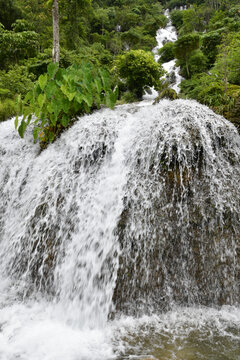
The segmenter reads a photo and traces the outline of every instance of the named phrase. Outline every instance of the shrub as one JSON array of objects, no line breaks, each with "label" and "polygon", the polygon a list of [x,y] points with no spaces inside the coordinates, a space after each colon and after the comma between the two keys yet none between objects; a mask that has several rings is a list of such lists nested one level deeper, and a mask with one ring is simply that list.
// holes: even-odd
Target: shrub
[{"label": "shrub", "polygon": [[189,60],[191,53],[195,50],[199,48],[200,35],[193,33],[192,34],[188,34],[181,37],[176,41],[174,45],[175,47],[175,56],[179,61],[181,66],[185,65],[186,69],[186,77],[189,78],[190,76],[189,64]]},{"label": "shrub", "polygon": [[227,98],[224,93],[224,87],[222,82],[218,78],[213,75],[209,75],[204,73],[193,76],[190,80],[183,80],[180,85],[181,92],[189,98],[195,99],[201,103],[211,107],[218,107],[226,104]]},{"label": "shrub", "polygon": [[142,98],[145,88],[149,86],[151,87],[153,86],[157,89],[159,89],[161,85],[160,79],[163,75],[164,71],[161,65],[156,63],[152,53],[141,50],[132,50],[117,57],[115,63],[115,68],[117,75],[120,79],[125,79],[127,87],[131,91],[136,95],[138,99]]},{"label": "shrub", "polygon": [[[0,103],[0,122],[4,121],[8,119],[17,114],[17,110],[16,101],[6,98],[8,99],[1,100]],[[1,88],[0,90],[0,95],[1,93]]]},{"label": "shrub", "polygon": [[7,94],[8,98],[13,97],[17,94],[20,94],[25,95],[32,87],[33,81],[35,80],[35,76],[33,74],[29,74],[27,67],[15,65],[15,66],[11,67],[9,71],[0,71],[0,87],[1,89],[5,89],[8,91]]},{"label": "shrub", "polygon": [[156,37],[153,37],[149,35],[144,35],[143,37],[142,35],[139,46],[142,50],[147,51],[151,51],[156,45],[157,47],[157,42],[155,38]]},{"label": "shrub", "polygon": [[125,32],[121,34],[121,39],[127,48],[131,48],[138,44],[140,41],[141,36],[140,35],[138,31],[135,30],[137,29],[131,28],[130,30]]},{"label": "shrub", "polygon": [[17,32],[5,30],[4,28],[0,27],[0,60],[1,68],[7,69],[9,66],[9,64],[15,64],[21,59],[26,59],[34,56],[37,54],[37,50],[39,43],[39,36],[36,32],[32,31],[25,31]]},{"label": "shrub", "polygon": [[112,91],[110,78],[108,72],[102,69],[95,69],[91,64],[83,64],[80,66],[75,65],[65,69],[58,68],[58,64],[49,63],[47,74],[41,75],[31,91],[27,93],[23,101],[19,97],[19,115],[23,116],[18,127],[18,117],[16,117],[15,126],[18,130],[20,136],[23,137],[26,129],[29,124],[33,124],[33,135],[35,142],[38,138],[42,147],[45,147],[48,143],[53,141],[62,130],[70,125],[75,117],[89,112],[95,108],[99,108],[102,103],[111,108],[113,108],[117,99],[118,93],[117,88]]},{"label": "shrub", "polygon": [[148,17],[145,22],[144,29],[145,33],[155,37],[156,35],[156,33],[159,28],[163,28],[166,27],[168,21],[166,17],[163,15],[160,16],[156,18],[152,17]]},{"label": "shrub", "polygon": [[174,43],[172,42],[167,42],[163,47],[159,49],[158,53],[160,56],[159,62],[163,63],[168,62],[174,59]]},{"label": "shrub", "polygon": [[155,104],[159,102],[161,100],[165,98],[166,99],[175,100],[179,98],[178,95],[175,90],[168,87],[167,87],[163,89],[159,94],[156,99],[155,99],[153,104]]},{"label": "shrub", "polygon": [[207,59],[205,55],[203,54],[201,50],[196,50],[191,53],[191,55],[189,59],[189,71],[191,76],[195,74],[204,72],[207,68]]},{"label": "shrub", "polygon": [[176,27],[177,30],[179,30],[183,23],[183,14],[181,10],[172,10],[170,16],[173,26]]},{"label": "shrub", "polygon": [[221,31],[212,31],[208,33],[207,33],[202,36],[202,42],[201,49],[205,56],[207,56],[208,60],[210,66],[214,64],[218,51],[217,46],[220,45],[222,37],[222,35]]},{"label": "shrub", "polygon": [[124,93],[121,98],[121,103],[129,103],[136,102],[137,100],[136,96],[134,96],[134,94],[128,91]]}]

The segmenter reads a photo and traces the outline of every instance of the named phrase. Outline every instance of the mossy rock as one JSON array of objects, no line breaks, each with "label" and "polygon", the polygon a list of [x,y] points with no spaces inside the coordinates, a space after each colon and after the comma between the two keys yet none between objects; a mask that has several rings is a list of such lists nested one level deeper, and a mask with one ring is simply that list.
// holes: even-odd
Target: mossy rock
[{"label": "mossy rock", "polygon": [[233,98],[233,104],[230,108],[229,110],[224,113],[224,116],[234,124],[237,128],[240,133],[240,86],[236,85],[229,85],[227,92],[227,94],[232,100]]},{"label": "mossy rock", "polygon": [[153,104],[155,105],[155,104],[159,103],[160,100],[164,99],[175,100],[179,98],[178,95],[174,89],[169,88],[165,88],[165,89],[161,91],[156,99],[155,99]]}]

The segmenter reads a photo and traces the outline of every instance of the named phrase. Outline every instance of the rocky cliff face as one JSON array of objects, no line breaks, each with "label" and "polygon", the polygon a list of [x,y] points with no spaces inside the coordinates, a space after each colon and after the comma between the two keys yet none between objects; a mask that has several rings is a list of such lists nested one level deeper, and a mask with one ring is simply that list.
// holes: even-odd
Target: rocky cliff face
[{"label": "rocky cliff face", "polygon": [[235,175],[239,174],[238,165],[238,151],[230,150],[232,136],[230,128],[225,128],[226,124],[221,117],[211,114],[205,115],[206,107],[192,112],[189,108],[185,108],[184,115],[180,117],[176,107],[172,112],[171,105],[166,110],[169,114],[169,121],[164,128],[158,128],[152,144],[145,144],[136,156],[134,170],[129,178],[127,194],[125,198],[125,207],[118,226],[118,232],[122,250],[117,283],[114,294],[114,300],[117,309],[130,314],[140,314],[148,311],[169,309],[175,304],[188,305],[193,304],[212,305],[233,304],[238,303],[240,292],[238,281],[240,274],[240,240],[238,187]]},{"label": "rocky cliff face", "polygon": [[40,154],[29,138],[22,140],[12,133],[13,129],[7,123],[2,125],[0,148],[2,155],[0,177],[1,187],[0,228],[0,272],[8,288],[4,293],[12,292],[16,298],[41,296],[62,304],[68,310],[73,308],[71,321],[101,323],[115,307],[116,311],[132,314],[139,314],[167,309],[177,304],[198,304],[209,305],[234,304],[239,302],[240,250],[240,189],[238,185],[240,174],[240,136],[230,123],[207,108],[195,102],[182,100],[170,101],[165,100],[154,106],[149,103],[134,104],[117,107],[115,111],[104,110],[83,118],[64,134],[61,138]]}]

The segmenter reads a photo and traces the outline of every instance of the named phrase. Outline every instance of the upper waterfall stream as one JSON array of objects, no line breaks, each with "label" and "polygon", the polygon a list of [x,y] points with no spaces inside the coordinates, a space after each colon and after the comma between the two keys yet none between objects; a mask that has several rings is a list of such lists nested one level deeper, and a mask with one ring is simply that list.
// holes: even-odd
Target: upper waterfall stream
[{"label": "upper waterfall stream", "polygon": [[[161,55],[158,55],[158,50],[162,48],[167,42],[174,42],[176,41],[178,37],[176,29],[172,24],[170,17],[170,14],[168,8],[164,13],[168,20],[168,25],[164,28],[160,28],[157,32],[156,38],[157,44],[157,45],[153,50],[154,55],[156,63],[159,59]],[[178,94],[180,90],[179,85],[183,79],[182,77],[179,73],[181,68],[176,66],[176,60],[170,60],[170,61],[163,64],[163,67],[170,77],[170,87],[176,91]]]},{"label": "upper waterfall stream", "polygon": [[81,118],[54,143],[41,153],[37,144],[32,143],[31,130],[22,140],[14,130],[13,119],[0,124],[0,360],[110,360],[114,359],[209,360],[240,360],[240,310],[239,306],[240,250],[240,186],[240,137],[233,125],[207,108],[193,101],[181,100],[172,101],[164,100],[154,106],[144,103],[119,106],[113,111],[105,109]]},{"label": "upper waterfall stream", "polygon": [[[168,42],[175,42],[178,37],[176,29],[172,24],[170,17],[170,14],[168,8],[164,13],[164,14],[168,20],[168,22],[165,28],[161,28],[157,31],[156,38],[157,46],[153,50],[154,58],[157,63],[160,58],[158,51]],[[180,74],[180,67],[176,67],[176,59],[174,59],[162,64],[163,68],[166,72],[167,78],[169,83],[169,87],[176,91],[176,94],[180,92],[179,86],[183,78]],[[153,100],[157,97],[158,93],[153,86],[150,93],[147,91],[144,95],[144,100]],[[180,8],[181,10],[184,8]]]}]

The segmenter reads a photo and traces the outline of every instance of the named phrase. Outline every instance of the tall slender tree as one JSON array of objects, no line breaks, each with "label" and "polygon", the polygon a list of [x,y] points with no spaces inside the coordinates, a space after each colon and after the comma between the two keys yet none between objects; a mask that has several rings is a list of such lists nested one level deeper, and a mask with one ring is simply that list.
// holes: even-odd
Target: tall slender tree
[{"label": "tall slender tree", "polygon": [[60,59],[60,52],[59,33],[59,15],[58,0],[53,0],[52,10],[53,26],[53,44],[52,59],[53,63],[58,63]]}]

